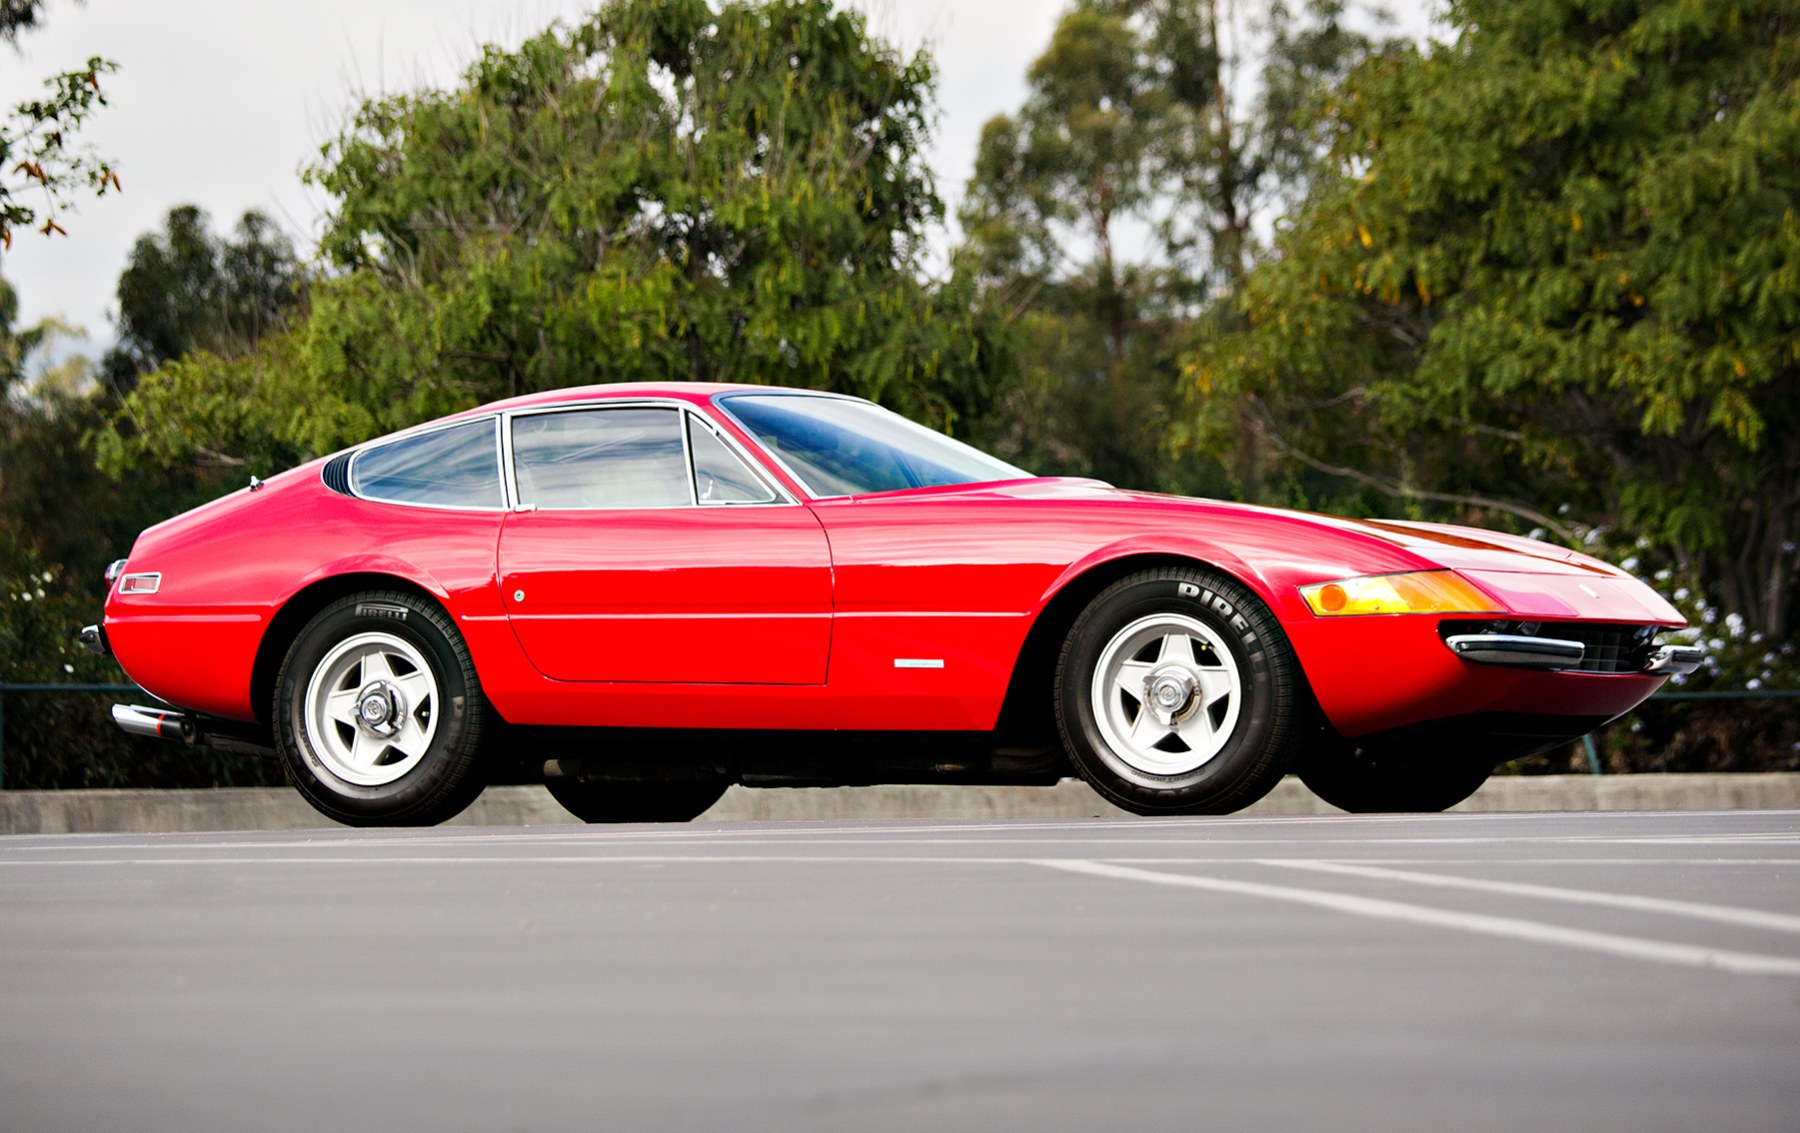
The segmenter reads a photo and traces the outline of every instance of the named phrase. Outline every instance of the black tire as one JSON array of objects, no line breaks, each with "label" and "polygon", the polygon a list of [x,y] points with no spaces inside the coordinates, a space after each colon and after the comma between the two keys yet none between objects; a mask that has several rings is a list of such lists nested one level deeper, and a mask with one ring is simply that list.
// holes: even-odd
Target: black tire
[{"label": "black tire", "polygon": [[728,789],[729,784],[721,781],[661,783],[610,782],[559,777],[546,779],[545,786],[553,798],[568,811],[586,823],[643,823],[688,822],[698,817],[714,805]]},{"label": "black tire", "polygon": [[1298,763],[1297,772],[1302,782],[1325,802],[1351,813],[1434,813],[1443,811],[1473,795],[1492,774],[1493,761],[1486,757],[1455,752],[1414,750],[1403,747],[1369,751],[1340,740],[1311,747]]},{"label": "black tire", "polygon": [[[1306,700],[1304,678],[1288,641],[1272,613],[1248,588],[1221,573],[1199,568],[1162,568],[1135,573],[1106,588],[1079,616],[1065,640],[1055,676],[1055,716],[1065,747],[1080,773],[1101,795],[1119,807],[1143,815],[1224,814],[1246,807],[1272,790],[1293,763],[1301,739],[1300,718]],[[1115,723],[1104,727],[1097,713],[1111,711],[1104,697],[1117,695],[1110,681],[1098,690],[1095,675],[1128,644],[1135,627],[1148,625],[1150,633],[1163,620],[1195,626],[1194,639],[1208,656],[1203,669],[1232,667],[1238,682],[1228,698],[1189,700],[1181,713],[1208,712],[1215,751],[1195,766],[1182,768],[1180,752],[1170,753],[1170,767],[1160,767],[1118,737]],[[1117,703],[1121,712],[1130,710],[1130,698]],[[1180,735],[1162,742],[1184,747]],[[1136,711],[1150,711],[1147,700]]]},{"label": "black tire", "polygon": [[[312,806],[333,820],[355,826],[418,826],[439,824],[466,809],[486,786],[482,759],[483,739],[492,718],[466,645],[448,615],[432,602],[398,591],[356,594],[334,602],[309,621],[290,647],[277,679],[273,717],[278,754],[289,780]],[[317,683],[314,698],[326,695],[332,671],[345,673],[332,700],[363,684],[371,660],[355,660],[358,648],[382,653],[384,669],[399,683],[416,682],[417,660],[433,683],[428,693],[405,698],[396,690],[389,704],[394,718],[379,723],[396,731],[392,737],[378,736],[359,723],[308,718],[308,691]],[[374,750],[389,739],[393,741],[367,769],[352,766],[343,749]],[[401,752],[400,741],[414,750]]]}]

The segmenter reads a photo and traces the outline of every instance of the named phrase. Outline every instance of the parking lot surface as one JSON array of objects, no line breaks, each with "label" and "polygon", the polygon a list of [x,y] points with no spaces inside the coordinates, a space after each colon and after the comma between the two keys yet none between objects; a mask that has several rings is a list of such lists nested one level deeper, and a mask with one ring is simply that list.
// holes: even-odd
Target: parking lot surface
[{"label": "parking lot surface", "polygon": [[1794,1130],[1800,1100],[1800,812],[832,823],[0,837],[0,1127],[8,1130],[625,1129],[810,1130],[1393,1129]]}]

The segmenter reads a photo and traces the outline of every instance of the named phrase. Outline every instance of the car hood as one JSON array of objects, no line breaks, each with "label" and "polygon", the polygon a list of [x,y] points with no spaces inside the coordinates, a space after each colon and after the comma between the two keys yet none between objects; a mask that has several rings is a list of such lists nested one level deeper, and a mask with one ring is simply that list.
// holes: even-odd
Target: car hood
[{"label": "car hood", "polygon": [[1382,519],[1358,519],[1226,501],[1121,489],[1094,479],[1045,477],[1026,480],[920,489],[861,499],[937,499],[961,495],[1049,501],[1090,500],[1097,506],[1165,513],[1170,510],[1193,512],[1194,516],[1255,515],[1272,521],[1340,532],[1352,538],[1378,541],[1447,568],[1469,571],[1621,578],[1632,578],[1627,572],[1582,552],[1535,539],[1455,525]]}]

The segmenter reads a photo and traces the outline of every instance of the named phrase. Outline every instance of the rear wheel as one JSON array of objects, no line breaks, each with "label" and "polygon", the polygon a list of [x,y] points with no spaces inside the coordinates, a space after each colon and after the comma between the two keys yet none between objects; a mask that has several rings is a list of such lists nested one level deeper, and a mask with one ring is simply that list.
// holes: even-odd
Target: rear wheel
[{"label": "rear wheel", "polygon": [[559,804],[586,823],[687,822],[701,815],[722,797],[729,785],[723,782],[640,783],[584,780],[573,778],[550,778],[545,781],[546,789]]},{"label": "rear wheel", "polygon": [[401,591],[354,595],[329,605],[308,623],[290,649],[278,677],[274,718],[278,752],[289,778],[307,801],[326,816],[351,825],[433,825],[463,811],[482,791],[481,744],[488,713],[467,648],[449,617],[433,604]]},{"label": "rear wheel", "polygon": [[1351,813],[1441,812],[1473,795],[1492,774],[1492,758],[1455,752],[1417,750],[1402,746],[1370,751],[1339,741],[1309,750],[1296,769],[1303,783],[1325,802]]},{"label": "rear wheel", "polygon": [[1056,678],[1056,718],[1067,750],[1086,780],[1115,805],[1140,814],[1228,813],[1249,805],[1273,788],[1293,760],[1300,739],[1296,719],[1303,679],[1289,643],[1273,615],[1249,589],[1227,577],[1207,570],[1174,568],[1145,571],[1124,578],[1100,594],[1078,618],[1064,645]]}]

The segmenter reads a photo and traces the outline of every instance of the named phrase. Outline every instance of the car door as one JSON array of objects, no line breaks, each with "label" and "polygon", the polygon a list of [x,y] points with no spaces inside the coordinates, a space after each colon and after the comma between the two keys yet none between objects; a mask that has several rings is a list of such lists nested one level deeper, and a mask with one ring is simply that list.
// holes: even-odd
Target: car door
[{"label": "car door", "polygon": [[707,421],[679,405],[637,403],[512,413],[506,422],[515,509],[505,517],[498,548],[498,576],[508,617],[527,656],[538,670],[554,680],[815,685],[825,683],[831,632],[832,578],[829,545],[814,515],[758,472]]}]

